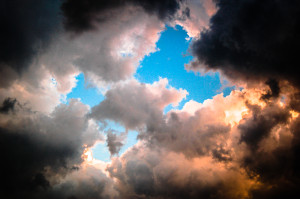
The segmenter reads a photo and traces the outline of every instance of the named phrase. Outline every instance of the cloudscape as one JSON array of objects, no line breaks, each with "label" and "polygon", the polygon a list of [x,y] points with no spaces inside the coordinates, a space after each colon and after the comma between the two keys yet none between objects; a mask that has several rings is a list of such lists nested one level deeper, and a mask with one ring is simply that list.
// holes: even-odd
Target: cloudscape
[{"label": "cloudscape", "polygon": [[294,0],[82,0],[2,0],[0,4],[1,15],[0,48],[0,140],[1,159],[0,168],[0,198],[15,199],[176,199],[247,199],[300,198],[300,78],[299,74],[300,18],[300,1]]}]

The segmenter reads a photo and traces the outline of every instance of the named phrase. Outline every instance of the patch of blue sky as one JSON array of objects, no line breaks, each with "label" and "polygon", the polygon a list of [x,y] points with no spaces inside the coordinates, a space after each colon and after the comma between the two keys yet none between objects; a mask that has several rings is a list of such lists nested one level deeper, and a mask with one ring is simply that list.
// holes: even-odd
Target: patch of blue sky
[{"label": "patch of blue sky", "polygon": [[97,143],[92,149],[93,158],[106,162],[110,162],[111,161],[110,158],[110,153],[108,149],[107,144],[106,142],[99,142],[101,143]]},{"label": "patch of blue sky", "polygon": [[122,133],[126,131],[125,127],[118,123],[111,120],[105,120],[103,124],[103,122],[98,124],[100,125],[100,126],[103,131],[107,131],[111,130]]},{"label": "patch of blue sky", "polygon": [[[188,51],[191,40],[187,39],[188,36],[185,30],[183,30],[181,26],[176,26],[175,28],[167,26],[165,31],[161,35],[160,39],[157,43],[157,47],[159,50],[145,57],[143,61],[141,61],[141,67],[137,71],[135,78],[144,83],[152,83],[160,78],[167,78],[171,86],[178,89],[181,88],[186,89],[189,93],[186,99],[181,102],[179,108],[181,108],[184,103],[192,99],[198,102],[202,102],[207,99],[211,98],[223,90],[219,90],[222,86],[219,73],[212,73],[200,75],[191,71],[187,71],[184,67],[184,65],[190,62],[193,58]],[[225,88],[226,96],[232,88]],[[166,111],[170,110],[173,106],[167,106]]]},{"label": "patch of blue sky", "polygon": [[[94,158],[105,162],[110,162],[110,158],[111,158],[106,142],[102,142],[97,144],[92,148],[92,153]],[[133,146],[137,143],[137,138],[138,132],[134,131],[129,131],[127,137],[124,144],[119,152],[119,155],[123,154],[129,148]]]},{"label": "patch of blue sky", "polygon": [[[110,154],[106,142],[102,142],[97,144],[92,148],[93,157],[96,159],[103,160],[101,161],[109,162],[110,160]],[[123,154],[127,149],[131,147],[137,143],[137,138],[138,132],[129,130],[127,135],[127,139],[125,141],[124,139],[124,144],[121,148],[119,152],[119,154]],[[109,121],[106,121],[106,126],[104,127],[103,132],[110,130],[113,130],[115,134],[119,135],[120,134],[125,132],[126,130],[123,126],[115,122],[111,121],[107,120]]]},{"label": "patch of blue sky", "polygon": [[103,101],[104,97],[98,89],[94,87],[89,86],[88,84],[89,83],[85,81],[85,78],[83,73],[81,73],[75,78],[77,79],[77,83],[76,87],[72,89],[72,90],[67,96],[67,100],[73,98],[80,98],[80,101],[85,104],[90,105],[88,106],[92,107],[98,104],[102,101]]}]

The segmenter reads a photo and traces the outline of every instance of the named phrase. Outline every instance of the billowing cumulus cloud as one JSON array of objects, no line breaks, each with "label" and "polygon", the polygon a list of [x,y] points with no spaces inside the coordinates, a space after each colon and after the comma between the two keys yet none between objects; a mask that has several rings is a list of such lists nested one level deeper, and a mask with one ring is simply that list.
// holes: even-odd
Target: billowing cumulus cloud
[{"label": "billowing cumulus cloud", "polygon": [[210,18],[216,11],[216,6],[213,0],[188,0],[190,1],[186,1],[182,2],[180,9],[176,14],[175,20],[174,23],[175,23],[182,26],[187,32],[188,36],[192,38],[198,36],[203,29],[208,28]]},{"label": "billowing cumulus cloud", "polygon": [[62,199],[69,198],[67,199],[80,198],[89,198],[93,199],[106,198],[121,198],[118,192],[114,186],[114,181],[105,174],[102,170],[104,169],[105,165],[103,162],[96,162],[98,163],[85,165],[84,167],[79,170],[74,171],[67,176],[59,183],[53,186],[52,189],[45,193],[41,193],[38,197],[49,198],[49,199],[54,198]]},{"label": "billowing cumulus cloud", "polygon": [[17,103],[18,103],[16,99],[10,98],[6,98],[3,102],[2,107],[1,105],[0,112],[3,113],[7,113],[14,110],[15,107]]},{"label": "billowing cumulus cloud", "polygon": [[[151,123],[139,137],[140,143],[126,152],[123,156],[114,159],[107,169],[112,177],[118,180],[117,186],[124,198],[198,198],[202,197],[209,198],[270,198],[287,196],[294,197],[298,194],[297,183],[299,179],[297,153],[299,145],[298,141],[298,119],[296,115],[292,116],[292,110],[276,99],[266,102],[260,97],[268,91],[253,89],[237,91],[226,97],[219,95],[196,106],[194,102],[189,102],[182,110],[172,111],[166,115],[160,123],[154,128]],[[194,110],[192,110],[189,103],[193,103]]]},{"label": "billowing cumulus cloud", "polygon": [[298,1],[293,1],[289,2],[283,0],[275,1],[244,0],[240,1],[230,0],[217,0],[217,13],[211,18],[209,28],[200,34],[200,39],[194,42],[191,47],[196,59],[195,63],[188,65],[189,69],[197,70],[199,67],[208,70],[215,70],[219,69],[230,78],[234,79],[236,78],[246,80],[260,80],[265,81],[271,78],[289,81],[299,88],[300,86],[298,75],[299,68],[298,63],[298,54],[296,49],[299,45],[299,24],[300,18],[299,11],[300,5]]},{"label": "billowing cumulus cloud", "polygon": [[123,198],[166,198],[170,199],[185,198],[246,198],[249,189],[255,186],[255,180],[248,179],[244,172],[234,167],[215,161],[209,157],[196,158],[192,159],[187,159],[184,155],[157,148],[150,148],[141,143],[134,147],[119,159],[114,159],[108,169],[111,177],[118,179],[117,186],[122,194]]},{"label": "billowing cumulus cloud", "polygon": [[[141,9],[135,8],[127,8],[114,13],[114,17],[110,20],[102,23],[97,31],[90,31],[78,36],[74,38],[70,38],[67,35],[62,42],[64,46],[60,49],[63,51],[59,54],[64,55],[63,60],[68,56],[69,61],[81,71],[83,71],[90,79],[98,84],[102,82],[108,83],[117,82],[121,80],[125,80],[132,77],[138,67],[140,62],[144,56],[156,51],[156,43],[158,40],[160,35],[159,33],[164,29],[164,25],[160,22],[156,16],[150,16],[144,13]],[[66,46],[68,49],[66,52]]]},{"label": "billowing cumulus cloud", "polygon": [[168,84],[168,79],[160,79],[160,80],[151,84],[144,84],[140,83],[135,80],[130,81],[126,83],[122,83],[118,85],[114,88],[110,90],[106,93],[106,99],[99,104],[99,105],[92,108],[91,116],[99,121],[112,120],[120,123],[129,129],[135,129],[139,127],[143,127],[145,124],[152,123],[155,125],[159,122],[163,115],[163,110],[167,105],[171,104],[175,106],[188,94],[186,90],[171,88],[173,87],[167,88]]}]

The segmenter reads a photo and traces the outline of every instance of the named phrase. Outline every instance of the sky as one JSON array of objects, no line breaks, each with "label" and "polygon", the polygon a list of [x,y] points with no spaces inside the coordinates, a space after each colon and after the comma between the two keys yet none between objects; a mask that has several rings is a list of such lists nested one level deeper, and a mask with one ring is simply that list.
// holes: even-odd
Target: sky
[{"label": "sky", "polygon": [[[196,74],[191,71],[187,71],[184,67],[184,65],[189,63],[193,58],[188,51],[189,45],[191,41],[187,33],[181,26],[178,25],[174,27],[168,26],[162,31],[159,39],[156,44],[157,51],[150,54],[140,61],[140,65],[134,76],[139,82],[151,84],[161,78],[167,78],[170,85],[178,89],[183,87],[188,93],[185,99],[182,100],[178,106],[174,107],[171,104],[164,108],[164,114],[175,108],[180,110],[186,102],[193,100],[202,103],[207,99],[211,99],[217,94],[223,93],[225,96],[230,93],[231,87],[226,87],[226,84],[222,84],[219,77],[219,73],[202,74]],[[76,85],[67,96],[66,103],[73,98],[79,98],[81,102],[92,107],[100,103],[105,98],[97,88],[88,85],[84,78],[84,74],[81,73],[76,77],[77,81]],[[94,159],[110,162],[110,153],[105,143],[98,143],[92,150]],[[137,132],[133,131],[129,131],[129,132],[123,146],[120,151],[120,154],[124,153],[127,149],[137,143]],[[126,130],[119,125],[111,121],[110,128],[116,129],[119,131],[124,131]]]},{"label": "sky", "polygon": [[99,199],[167,199],[196,198],[221,199],[299,198],[300,166],[299,158],[300,150],[300,89],[298,55],[297,48],[300,44],[300,5],[299,1],[245,0],[113,0],[109,1],[99,0],[4,0],[0,5],[1,14],[0,53],[0,146],[2,160],[0,166],[0,198]]}]

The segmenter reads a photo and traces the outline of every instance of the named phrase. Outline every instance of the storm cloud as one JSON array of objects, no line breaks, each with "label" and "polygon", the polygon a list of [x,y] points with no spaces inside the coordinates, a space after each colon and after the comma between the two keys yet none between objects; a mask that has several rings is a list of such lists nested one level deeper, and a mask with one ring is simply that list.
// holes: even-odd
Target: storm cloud
[{"label": "storm cloud", "polygon": [[122,9],[127,6],[137,6],[143,8],[147,13],[156,15],[162,20],[167,18],[171,18],[180,7],[180,2],[185,0],[166,0],[162,1],[158,0],[113,0],[109,1],[97,0],[90,0],[86,1],[82,0],[77,0],[73,1],[71,0],[67,0],[62,6],[62,10],[64,14],[65,18],[65,25],[66,29],[71,31],[80,32],[93,29],[95,28],[95,23],[104,21],[109,20],[112,16],[113,10]]},{"label": "storm cloud", "polygon": [[[78,169],[83,161],[82,156],[84,149],[91,146],[98,140],[102,139],[97,129],[89,121],[85,116],[89,108],[74,99],[69,105],[62,105],[56,108],[50,116],[44,115],[19,106],[15,108],[11,104],[9,111],[2,111],[0,117],[0,135],[1,139],[0,148],[3,153],[0,169],[1,177],[1,190],[0,194],[4,197],[15,198],[21,197],[30,198],[41,192],[49,189],[68,173]],[[8,99],[3,102],[2,108],[8,106],[8,101],[12,104],[18,103],[16,99]]]},{"label": "storm cloud", "polygon": [[44,1],[30,0],[25,2],[21,0],[5,0],[0,3],[1,16],[0,25],[2,30],[0,34],[0,65],[1,67],[0,72],[3,74],[0,82],[0,87],[7,87],[13,81],[18,78],[18,76],[28,68],[30,63],[33,62],[34,56],[43,51],[49,44],[53,37],[53,35],[59,28],[60,14],[59,16],[60,8],[60,0],[49,1],[49,0]]},{"label": "storm cloud", "polygon": [[268,0],[263,1],[255,0],[244,0],[240,1],[232,0],[216,0],[217,10],[216,14],[211,18],[209,28],[202,32],[199,39],[194,42],[191,47],[192,54],[196,57],[196,61],[188,66],[189,69],[196,70],[200,68],[207,70],[219,70],[230,78],[235,79],[261,81],[265,81],[271,78],[275,79],[286,80],[300,88],[300,84],[298,76],[299,70],[298,57],[298,53],[297,49],[299,45],[300,17],[299,13],[300,5],[298,1],[288,1],[280,0],[276,1]]}]

